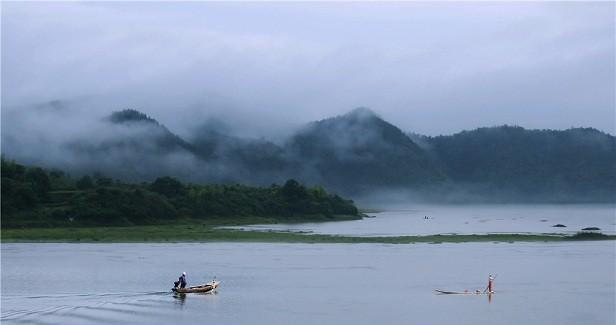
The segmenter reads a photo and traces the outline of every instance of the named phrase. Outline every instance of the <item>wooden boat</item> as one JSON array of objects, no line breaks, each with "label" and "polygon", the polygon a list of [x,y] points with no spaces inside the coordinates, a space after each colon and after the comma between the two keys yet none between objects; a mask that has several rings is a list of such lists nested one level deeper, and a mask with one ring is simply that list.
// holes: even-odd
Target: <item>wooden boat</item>
[{"label": "wooden boat", "polygon": [[172,291],[178,293],[206,293],[210,292],[214,290],[219,286],[220,282],[221,281],[212,281],[205,284],[183,288],[172,288]]},{"label": "wooden boat", "polygon": [[473,295],[488,294],[492,294],[495,292],[482,292],[477,290],[475,291],[448,291],[440,290],[436,290],[434,291],[438,294],[462,294]]}]

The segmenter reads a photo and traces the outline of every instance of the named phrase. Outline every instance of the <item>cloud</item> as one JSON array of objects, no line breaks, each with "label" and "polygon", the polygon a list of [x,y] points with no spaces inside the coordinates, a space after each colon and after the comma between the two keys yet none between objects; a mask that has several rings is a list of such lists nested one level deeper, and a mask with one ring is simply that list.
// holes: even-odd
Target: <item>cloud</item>
[{"label": "cloud", "polygon": [[614,3],[198,3],[28,3],[3,3],[2,14],[2,110],[13,110],[51,100],[76,101],[80,110],[97,116],[131,106],[154,116],[180,135],[212,116],[229,122],[240,136],[278,137],[306,122],[341,113],[358,106],[368,106],[403,129],[431,135],[453,133],[459,130],[507,123],[536,128],[566,128],[572,126],[590,126],[615,134]]}]

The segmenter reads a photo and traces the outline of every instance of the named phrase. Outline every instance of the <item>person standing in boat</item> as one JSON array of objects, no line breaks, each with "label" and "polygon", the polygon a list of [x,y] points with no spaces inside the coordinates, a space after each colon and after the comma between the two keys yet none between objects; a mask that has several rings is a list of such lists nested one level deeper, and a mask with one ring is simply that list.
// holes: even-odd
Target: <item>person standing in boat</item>
[{"label": "person standing in boat", "polygon": [[186,272],[182,272],[182,274],[179,278],[178,281],[174,282],[176,289],[179,285],[180,288],[185,288],[187,284],[186,277]]},{"label": "person standing in boat", "polygon": [[484,294],[485,292],[489,293],[493,293],[493,282],[495,278],[491,273],[488,278],[488,284],[485,290],[484,289]]}]

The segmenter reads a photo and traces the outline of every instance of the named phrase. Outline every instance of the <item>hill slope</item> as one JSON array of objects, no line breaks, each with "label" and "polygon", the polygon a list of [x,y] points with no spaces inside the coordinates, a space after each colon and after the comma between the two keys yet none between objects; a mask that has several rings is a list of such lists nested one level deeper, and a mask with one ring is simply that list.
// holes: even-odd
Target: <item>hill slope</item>
[{"label": "hill slope", "polygon": [[322,184],[334,191],[347,195],[366,195],[383,190],[391,190],[398,193],[406,191],[437,201],[446,201],[455,196],[455,201],[616,202],[616,137],[592,129],[580,128],[561,131],[547,130],[527,130],[520,127],[503,126],[465,131],[453,135],[433,137],[405,133],[367,109],[360,108],[343,115],[310,123],[284,140],[281,145],[262,139],[249,139],[238,137],[220,127],[221,122],[205,124],[182,138],[151,117],[134,110],[119,111],[99,120],[66,108],[53,106],[49,109],[11,112],[3,115],[2,150],[6,157],[23,163],[50,168],[58,168],[77,175],[98,173],[125,180],[150,181],[164,174],[195,183],[238,183],[263,186],[294,178],[310,184]]},{"label": "hill slope", "polygon": [[71,171],[82,173],[100,172],[107,175],[122,179],[133,180],[148,180],[163,175],[173,175],[187,180],[195,175],[191,172],[203,157],[199,155],[194,146],[171,132],[163,125],[143,113],[133,110],[121,110],[113,113],[98,124],[98,128],[85,136],[77,137],[62,145],[68,151],[67,155],[74,158],[69,164]]},{"label": "hill slope", "polygon": [[365,109],[357,109],[344,115],[312,123],[292,137],[287,144],[286,149],[298,169],[302,170],[304,179],[309,179],[316,176],[321,183],[352,193],[381,188],[414,187],[442,182],[446,177],[430,161],[426,153],[398,128],[385,121],[369,110]]},{"label": "hill slope", "polygon": [[613,200],[616,192],[616,138],[591,128],[576,128],[562,131],[548,130],[527,130],[521,127],[501,126],[461,132],[453,135],[424,138],[433,154],[452,181],[461,184],[488,184],[491,191],[513,192],[520,196],[550,197],[554,199],[577,196],[582,200]]},{"label": "hill slope", "polygon": [[317,220],[330,221],[340,216],[359,217],[358,212],[352,201],[328,193],[321,187],[306,187],[294,180],[288,180],[282,186],[254,187],[239,185],[203,185],[185,184],[171,177],[160,177],[150,183],[127,183],[107,178],[85,176],[76,180],[59,171],[51,171],[36,167],[28,167],[1,158],[2,184],[2,227],[97,226],[122,226],[175,223],[187,219],[205,220],[214,219],[223,222],[232,222],[238,218],[259,217],[283,221]]}]

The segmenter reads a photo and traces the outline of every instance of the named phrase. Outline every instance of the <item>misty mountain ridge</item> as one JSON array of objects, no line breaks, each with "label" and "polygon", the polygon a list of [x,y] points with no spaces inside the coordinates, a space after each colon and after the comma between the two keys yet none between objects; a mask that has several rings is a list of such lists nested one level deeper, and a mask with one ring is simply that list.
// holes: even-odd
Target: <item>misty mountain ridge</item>
[{"label": "misty mountain ridge", "polygon": [[286,146],[286,151],[292,155],[304,172],[318,172],[322,183],[330,184],[335,188],[351,192],[360,192],[369,191],[370,187],[383,188],[414,186],[419,186],[441,182],[445,180],[444,174],[432,165],[425,152],[398,128],[380,118],[373,112],[365,108],[358,108],[344,115],[313,122],[292,136]]},{"label": "misty mountain ridge", "polygon": [[483,128],[470,131],[465,131],[449,136],[428,137],[424,139],[429,145],[429,150],[433,151],[437,160],[443,164],[446,174],[456,183],[492,183],[500,187],[513,187],[525,192],[545,194],[556,191],[590,193],[598,189],[607,189],[613,193],[616,186],[616,138],[593,128],[574,128],[560,131],[552,130],[526,130],[520,126],[506,126]]},{"label": "misty mountain ridge", "polygon": [[[80,174],[98,172],[114,177],[135,180],[150,180],[166,174],[187,181],[200,183],[223,182],[236,182],[266,186],[292,177],[309,184],[320,184],[344,194],[362,195],[383,190],[404,190],[420,194],[417,198],[433,200],[451,200],[451,192],[470,192],[469,201],[484,196],[510,195],[513,201],[613,201],[616,196],[616,141],[614,136],[589,128],[562,130],[527,130],[521,127],[503,126],[477,129],[446,136],[431,137],[404,132],[366,108],[358,108],[346,114],[309,123],[291,135],[280,145],[265,139],[247,139],[236,136],[211,121],[192,131],[186,139],[176,135],[155,119],[134,109],[113,112],[97,127],[52,146],[41,148],[35,163]],[[32,154],[25,156],[15,147],[28,144],[5,140],[7,132],[14,140],[16,132],[7,124],[3,129],[3,156],[25,163],[31,163]],[[464,201],[463,196],[456,195],[454,201]],[[52,158],[45,161],[47,151]]]},{"label": "misty mountain ridge", "polygon": [[108,117],[109,121],[116,124],[131,123],[151,123],[158,126],[161,124],[156,120],[143,113],[133,109],[124,109],[124,110],[112,112],[112,114]]},{"label": "misty mountain ridge", "polygon": [[[170,131],[162,124],[145,114],[133,109],[128,109],[114,112],[99,123],[92,133],[81,137],[77,137],[60,145],[74,161],[67,161],[70,171],[75,171],[80,174],[95,172],[127,180],[143,180],[150,179],[157,174],[167,174],[185,178],[190,176],[189,170],[195,168],[195,162],[200,156],[194,146]],[[63,168],[59,166],[52,166],[56,168]]]},{"label": "misty mountain ridge", "polygon": [[227,182],[246,182],[257,185],[265,185],[283,181],[286,174],[287,165],[283,148],[269,141],[262,139],[247,139],[228,134],[216,127],[212,128],[207,124],[196,130],[191,138],[196,151],[202,156],[209,165],[219,166],[217,168],[224,171],[214,177],[220,181]]},{"label": "misty mountain ridge", "polygon": [[[142,127],[146,129],[151,137],[149,140],[153,142],[156,148],[165,151],[180,151],[184,150],[192,153],[196,153],[194,146],[170,131],[156,120],[143,113],[133,109],[125,109],[125,110],[113,112],[108,118],[108,121],[113,124],[128,128]],[[137,146],[137,140],[132,144]],[[134,141],[139,139],[130,139]]]}]

